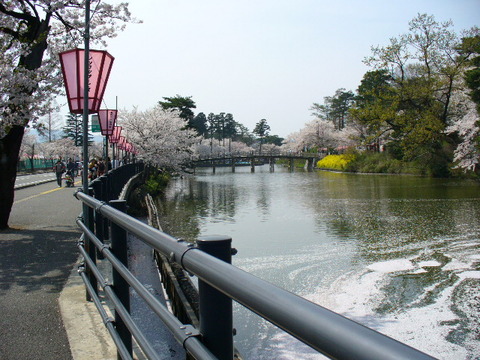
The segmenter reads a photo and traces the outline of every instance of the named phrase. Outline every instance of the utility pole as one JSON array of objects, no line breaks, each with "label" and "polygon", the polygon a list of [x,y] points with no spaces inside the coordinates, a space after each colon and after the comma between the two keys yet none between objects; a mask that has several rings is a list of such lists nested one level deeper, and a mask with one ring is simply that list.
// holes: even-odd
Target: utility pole
[{"label": "utility pole", "polygon": [[90,0],[86,0],[85,5],[85,23],[84,46],[84,93],[83,120],[83,170],[82,174],[83,184],[83,190],[85,194],[88,194],[88,165],[89,161],[88,152],[88,125],[89,103],[89,86],[90,64],[89,43],[90,33],[89,29],[90,13]]}]

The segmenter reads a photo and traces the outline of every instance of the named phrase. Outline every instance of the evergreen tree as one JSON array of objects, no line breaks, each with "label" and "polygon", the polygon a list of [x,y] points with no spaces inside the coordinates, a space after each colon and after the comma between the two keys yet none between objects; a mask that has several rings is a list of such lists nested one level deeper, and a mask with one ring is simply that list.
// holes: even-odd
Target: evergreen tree
[{"label": "evergreen tree", "polygon": [[336,91],[334,96],[330,96],[324,97],[324,104],[314,103],[310,109],[314,112],[311,114],[321,119],[332,121],[338,131],[345,128],[347,120],[349,110],[351,107],[355,98],[355,97],[352,91],[347,91],[343,88],[341,88]]},{"label": "evergreen tree", "polygon": [[201,112],[195,116],[190,123],[191,125],[190,127],[196,130],[198,134],[198,135],[206,137],[208,133],[207,124],[207,118],[203,112]]},{"label": "evergreen tree", "polygon": [[257,135],[260,139],[260,153],[261,155],[263,139],[267,136],[268,136],[270,130],[270,126],[267,123],[266,119],[261,119],[256,125],[253,131],[253,133]]},{"label": "evergreen tree", "polygon": [[280,137],[277,135],[267,135],[264,139],[264,143],[268,144],[272,144],[277,146],[281,146],[283,144],[284,138]]},{"label": "evergreen tree", "polygon": [[164,101],[158,101],[161,108],[165,110],[174,109],[178,110],[180,114],[179,117],[189,122],[187,127],[195,129],[200,135],[200,129],[195,128],[195,124],[193,122],[194,117],[194,113],[191,109],[196,109],[196,104],[191,98],[191,96],[187,97],[183,97],[177,94],[175,97],[163,97]]},{"label": "evergreen tree", "polygon": [[[70,113],[67,117],[66,121],[66,125],[63,129],[65,134],[64,138],[68,138],[74,141],[75,146],[82,146],[83,142],[83,121],[82,116]],[[93,144],[93,136],[89,131],[88,136],[88,144],[91,145]]]}]

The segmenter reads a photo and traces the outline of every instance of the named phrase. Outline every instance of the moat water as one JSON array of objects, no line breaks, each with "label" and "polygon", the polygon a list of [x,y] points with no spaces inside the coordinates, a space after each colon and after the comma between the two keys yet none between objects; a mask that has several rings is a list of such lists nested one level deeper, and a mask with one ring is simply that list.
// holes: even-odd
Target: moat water
[{"label": "moat water", "polygon": [[[440,359],[480,359],[480,184],[472,181],[401,176],[345,174],[319,171],[290,173],[286,168],[278,167],[271,173],[267,165],[250,174],[250,167],[237,168],[233,174],[230,168],[218,168],[214,175],[211,169],[202,169],[193,177],[173,180],[161,205],[164,230],[177,237],[192,240],[201,235],[220,234],[231,236],[238,253],[233,259],[233,265]],[[324,359],[322,356],[240,306],[235,304],[234,325],[237,330],[235,345],[247,359]]]}]

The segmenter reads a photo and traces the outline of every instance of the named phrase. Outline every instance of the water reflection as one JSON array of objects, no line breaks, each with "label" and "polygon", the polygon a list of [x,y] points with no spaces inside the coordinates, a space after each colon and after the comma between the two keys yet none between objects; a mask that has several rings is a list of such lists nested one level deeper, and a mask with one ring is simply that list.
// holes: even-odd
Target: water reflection
[{"label": "water reflection", "polygon": [[[479,339],[480,259],[480,185],[474,182],[401,176],[356,175],[321,172],[288,172],[280,167],[272,174],[266,166],[251,174],[248,168],[237,168],[235,175],[228,169],[218,169],[214,176],[207,170],[193,178],[176,180],[161,203],[165,230],[178,237],[193,240],[200,235],[223,234],[231,236],[239,253],[233,260],[236,265],[264,279],[408,343],[437,357],[447,359],[474,357],[480,353]],[[321,358],[249,312],[237,306],[235,325],[238,331],[236,343],[248,358],[302,358]]]}]

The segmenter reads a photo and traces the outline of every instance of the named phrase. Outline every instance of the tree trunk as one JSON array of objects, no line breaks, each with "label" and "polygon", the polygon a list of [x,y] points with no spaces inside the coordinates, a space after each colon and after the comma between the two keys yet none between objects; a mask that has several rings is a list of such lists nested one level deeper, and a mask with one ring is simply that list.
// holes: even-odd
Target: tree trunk
[{"label": "tree trunk", "polygon": [[8,223],[14,199],[14,187],[16,178],[19,153],[24,133],[24,127],[22,126],[15,125],[5,137],[0,140],[0,223],[0,230],[8,228]]},{"label": "tree trunk", "polygon": [[[25,126],[19,125],[14,125],[5,137],[0,140],[0,230],[8,228],[8,222],[14,198],[14,186],[16,177],[18,160],[20,148],[24,134],[24,130]],[[28,30],[24,35],[23,41],[32,46],[28,53],[20,57],[18,68],[24,68],[30,70],[36,70],[41,67],[44,54],[47,47],[47,39],[49,35],[49,23],[52,14],[47,11],[45,21],[33,16],[26,16],[26,24]],[[25,90],[25,95],[32,95],[36,88],[30,88]]]}]

